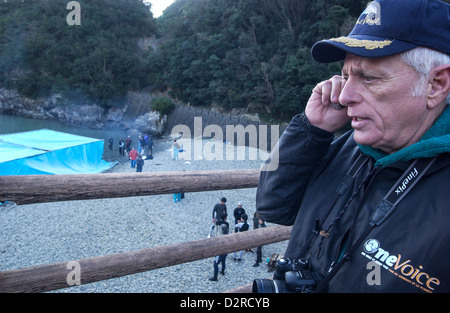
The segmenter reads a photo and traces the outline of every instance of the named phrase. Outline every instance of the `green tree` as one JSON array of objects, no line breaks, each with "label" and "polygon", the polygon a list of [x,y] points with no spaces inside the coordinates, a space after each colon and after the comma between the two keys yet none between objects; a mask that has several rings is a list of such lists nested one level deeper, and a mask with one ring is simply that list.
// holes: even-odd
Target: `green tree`
[{"label": "green tree", "polygon": [[71,26],[67,24],[66,17],[69,12],[66,7],[67,0],[8,0],[0,4],[1,16],[0,23],[0,84],[16,89],[25,95],[35,97],[44,95],[57,91],[76,91],[85,97],[95,99],[106,105],[110,99],[123,95],[132,84],[146,73],[146,63],[139,53],[137,42],[144,37],[151,36],[156,33],[156,25],[148,6],[140,0],[86,0],[81,2],[81,26]]},{"label": "green tree", "polygon": [[340,35],[349,31],[355,18],[363,6],[364,1],[336,0],[317,0],[313,2],[304,0],[178,0],[166,10],[164,15],[157,19],[161,45],[146,58],[161,73],[155,74],[152,81],[162,88],[168,88],[172,96],[192,105],[208,106],[214,104],[226,109],[237,108],[245,108],[270,120],[287,121],[295,114],[303,110],[306,102],[315,83],[339,72],[338,66],[317,65],[311,59],[309,51],[313,43],[321,39]]},{"label": "green tree", "polygon": [[152,110],[154,110],[158,112],[162,115],[167,115],[171,113],[175,108],[175,106],[171,99],[167,97],[162,97],[154,100],[151,104]]}]

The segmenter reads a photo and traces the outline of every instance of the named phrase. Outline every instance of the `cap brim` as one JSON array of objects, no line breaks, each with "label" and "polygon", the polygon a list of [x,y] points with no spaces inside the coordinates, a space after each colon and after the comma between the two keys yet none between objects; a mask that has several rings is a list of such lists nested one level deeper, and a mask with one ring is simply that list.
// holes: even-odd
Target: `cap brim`
[{"label": "cap brim", "polygon": [[354,35],[352,36],[334,38],[317,42],[311,49],[311,53],[314,60],[320,63],[330,63],[340,61],[345,59],[346,53],[350,53],[358,56],[371,58],[387,56],[397,54],[417,47],[418,45],[398,40],[385,39],[371,36]]}]

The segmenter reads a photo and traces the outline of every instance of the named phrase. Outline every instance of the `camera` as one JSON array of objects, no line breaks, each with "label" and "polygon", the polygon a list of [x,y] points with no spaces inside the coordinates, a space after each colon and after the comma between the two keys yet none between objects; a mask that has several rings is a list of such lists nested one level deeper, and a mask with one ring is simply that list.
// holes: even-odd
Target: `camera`
[{"label": "camera", "polygon": [[320,274],[309,270],[309,262],[305,259],[282,258],[277,261],[273,278],[273,280],[267,279],[256,279],[253,281],[252,292],[255,293],[311,293],[323,278]]}]

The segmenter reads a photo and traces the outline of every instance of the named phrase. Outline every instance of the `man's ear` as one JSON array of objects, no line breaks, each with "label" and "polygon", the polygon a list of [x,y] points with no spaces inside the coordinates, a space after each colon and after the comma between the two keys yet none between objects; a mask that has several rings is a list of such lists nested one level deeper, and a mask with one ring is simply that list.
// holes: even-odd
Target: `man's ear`
[{"label": "man's ear", "polygon": [[427,92],[427,104],[430,109],[437,106],[445,101],[450,91],[450,64],[444,64],[433,69],[430,73]]}]

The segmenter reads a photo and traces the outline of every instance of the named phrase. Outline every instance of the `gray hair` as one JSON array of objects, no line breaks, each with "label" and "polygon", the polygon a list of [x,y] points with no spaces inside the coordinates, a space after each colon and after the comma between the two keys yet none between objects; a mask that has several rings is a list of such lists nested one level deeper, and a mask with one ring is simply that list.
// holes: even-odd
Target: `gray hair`
[{"label": "gray hair", "polygon": [[[413,88],[412,95],[415,96],[421,95],[426,89],[426,84],[430,71],[434,68],[441,65],[446,64],[450,64],[450,56],[444,53],[433,50],[428,48],[422,47],[418,47],[402,53],[401,56],[404,62],[413,68],[419,74],[419,79]],[[450,94],[448,94],[446,100],[446,104],[450,106]]]}]

